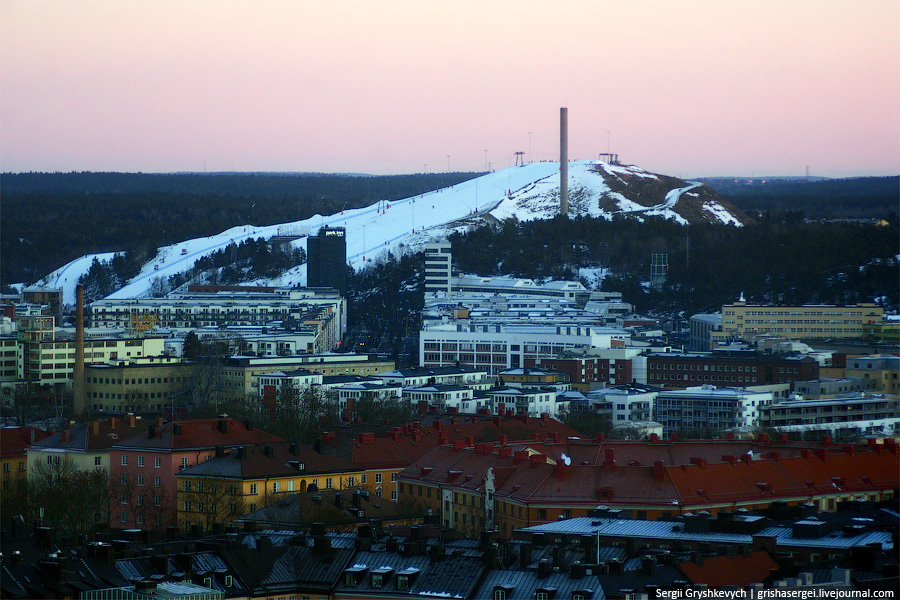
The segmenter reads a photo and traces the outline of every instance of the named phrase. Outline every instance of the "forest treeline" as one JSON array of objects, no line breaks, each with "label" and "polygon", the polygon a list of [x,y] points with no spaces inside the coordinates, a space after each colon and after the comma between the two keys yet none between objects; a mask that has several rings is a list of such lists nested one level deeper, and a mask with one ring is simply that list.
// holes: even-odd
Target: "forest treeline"
[{"label": "forest treeline", "polygon": [[864,219],[877,219],[886,218],[892,213],[896,214],[900,205],[900,176],[816,180],[788,179],[749,180],[730,178],[701,178],[700,180],[720,194],[726,197],[736,206],[746,211],[767,211],[781,213],[799,213],[803,217],[816,219],[831,218]]},{"label": "forest treeline", "polygon": [[[694,313],[721,309],[722,304],[736,300],[743,293],[749,302],[798,304],[869,302],[878,297],[885,306],[897,308],[899,298],[900,267],[897,260],[899,228],[895,214],[886,226],[852,223],[764,221],[741,228],[711,224],[698,224],[685,227],[663,219],[649,219],[642,223],[623,219],[610,220],[585,218],[505,223],[497,227],[484,227],[451,236],[454,259],[459,271],[486,276],[505,274],[529,278],[578,279],[578,268],[602,266],[612,273],[603,280],[603,289],[622,291],[626,301],[634,303],[638,311]],[[662,289],[649,290],[651,256],[656,252],[668,255],[668,278]]]},{"label": "forest treeline", "polygon": [[405,198],[472,179],[478,173],[440,173],[386,176],[234,174],[211,174],[27,173],[2,175],[0,195],[3,217],[0,221],[0,283],[33,282],[78,256],[96,252],[129,251],[139,260],[149,260],[159,247],[187,239],[212,235],[241,224],[268,225],[306,219],[316,214],[334,214],[346,209],[368,206],[382,199]]}]

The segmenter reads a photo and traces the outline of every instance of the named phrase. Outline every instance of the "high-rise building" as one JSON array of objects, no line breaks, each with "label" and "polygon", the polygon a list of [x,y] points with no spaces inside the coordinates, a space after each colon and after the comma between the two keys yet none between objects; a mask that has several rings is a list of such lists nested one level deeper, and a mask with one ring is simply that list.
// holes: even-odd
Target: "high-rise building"
[{"label": "high-rise building", "polygon": [[346,290],[347,272],[346,243],[346,230],[342,228],[333,228],[325,226],[321,228],[316,237],[308,237],[307,242],[307,287],[329,287],[342,291]]},{"label": "high-rise building", "polygon": [[434,242],[426,244],[425,249],[425,293],[442,292],[451,292],[451,263],[452,259],[450,242]]}]

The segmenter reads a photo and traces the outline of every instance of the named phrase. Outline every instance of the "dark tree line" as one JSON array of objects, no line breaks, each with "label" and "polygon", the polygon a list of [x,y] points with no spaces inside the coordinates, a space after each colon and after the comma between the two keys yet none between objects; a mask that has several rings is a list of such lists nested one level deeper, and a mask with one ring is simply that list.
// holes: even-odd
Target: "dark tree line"
[{"label": "dark tree line", "polygon": [[[898,305],[898,225],[896,220],[886,227],[851,223],[790,223],[766,221],[739,228],[712,224],[682,226],[660,219],[645,220],[558,219],[520,223],[508,222],[498,227],[486,227],[451,236],[454,258],[460,271],[484,275],[506,274],[530,278],[575,278],[579,267],[602,265],[613,273],[603,281],[603,288],[622,291],[626,300],[635,304],[638,310],[683,310],[690,313],[716,309],[744,294],[748,301],[790,303],[851,303],[878,300],[890,308]],[[661,290],[648,289],[652,253],[668,254],[668,281]]]},{"label": "dark tree line", "polygon": [[332,214],[347,209],[367,206],[383,199],[405,198],[470,179],[478,174],[454,173],[387,176],[359,176],[312,174],[212,174],[34,173],[3,174],[0,201],[3,207],[3,218],[0,223],[0,283],[33,282],[69,261],[86,254],[98,252],[130,252],[149,257],[161,246],[187,239],[208,236],[242,224],[267,225],[305,219],[317,214]]},{"label": "dark tree line", "polygon": [[293,248],[288,245],[273,245],[262,239],[248,239],[239,244],[231,243],[224,248],[198,259],[189,271],[172,275],[169,279],[169,288],[174,289],[186,282],[203,278],[204,283],[223,285],[237,284],[250,279],[275,277],[292,267],[306,263],[306,252],[301,248]]},{"label": "dark tree line", "polygon": [[885,218],[892,213],[896,214],[900,203],[900,176],[837,179],[816,181],[772,179],[763,182],[757,180],[752,183],[731,178],[720,178],[702,179],[706,184],[727,198],[736,206],[744,210],[776,212],[789,212],[812,218],[855,218],[860,219]]},{"label": "dark tree line", "polygon": [[343,347],[348,351],[371,352],[389,356],[397,362],[398,367],[413,364],[418,360],[417,334],[420,320],[419,315],[423,305],[424,281],[424,262],[421,254],[406,254],[397,259],[390,253],[386,259],[361,271],[350,273],[348,280],[348,320],[351,326],[344,339]]}]

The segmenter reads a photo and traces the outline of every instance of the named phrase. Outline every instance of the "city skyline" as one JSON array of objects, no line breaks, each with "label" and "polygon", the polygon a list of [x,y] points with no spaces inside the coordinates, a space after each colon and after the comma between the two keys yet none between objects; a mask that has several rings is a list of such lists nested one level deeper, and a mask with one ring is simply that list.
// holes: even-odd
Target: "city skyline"
[{"label": "city skyline", "polygon": [[837,177],[897,174],[900,170],[900,4],[878,0],[855,3],[820,1],[725,3],[711,1],[614,3],[602,2],[455,2],[444,5],[399,0],[385,3],[236,2],[2,2],[0,6],[0,170],[5,171],[253,171],[398,173],[494,170],[515,165],[515,152],[524,152],[526,160],[559,160],[559,106],[569,107],[569,159],[594,159],[607,150],[650,171],[680,176],[769,176],[806,174]]}]

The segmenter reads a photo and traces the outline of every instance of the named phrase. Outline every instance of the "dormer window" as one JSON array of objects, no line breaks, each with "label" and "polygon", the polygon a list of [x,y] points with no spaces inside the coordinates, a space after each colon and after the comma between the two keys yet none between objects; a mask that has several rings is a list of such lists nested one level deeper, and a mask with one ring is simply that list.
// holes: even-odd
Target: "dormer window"
[{"label": "dormer window", "polygon": [[357,564],[345,570],[345,585],[351,587],[358,585],[367,570],[367,566],[365,565]]},{"label": "dormer window", "polygon": [[409,567],[398,572],[397,577],[397,590],[408,590],[419,573],[419,569],[413,567]]},{"label": "dormer window", "polygon": [[371,581],[371,587],[378,589],[383,588],[394,569],[384,566],[386,567],[380,567],[372,570]]},{"label": "dormer window", "polygon": [[547,587],[538,588],[535,593],[535,600],[553,600],[555,597],[557,589],[549,586]]},{"label": "dormer window", "polygon": [[571,600],[590,600],[593,596],[593,590],[589,589],[582,589],[578,590],[573,590]]},{"label": "dormer window", "polygon": [[507,585],[498,585],[494,587],[492,597],[493,600],[506,600],[511,597],[514,587]]}]

